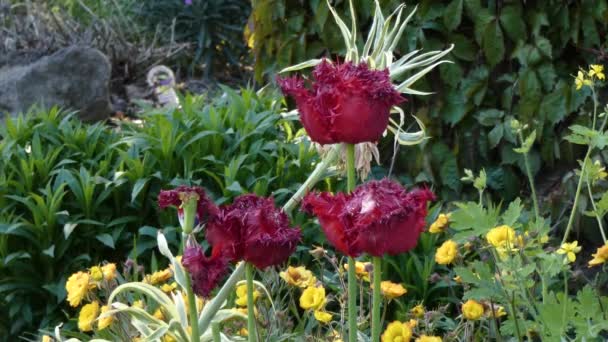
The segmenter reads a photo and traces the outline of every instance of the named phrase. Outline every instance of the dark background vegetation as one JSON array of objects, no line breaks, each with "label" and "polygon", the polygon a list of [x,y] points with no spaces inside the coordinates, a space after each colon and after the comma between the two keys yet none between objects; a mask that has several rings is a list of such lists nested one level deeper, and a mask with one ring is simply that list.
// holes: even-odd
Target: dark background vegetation
[{"label": "dark background vegetation", "polygon": [[[261,96],[250,90],[237,91],[218,87],[218,82],[240,87],[264,85],[283,67],[320,56],[338,56],[343,52],[342,39],[324,0],[194,0],[191,7],[178,0],[100,0],[0,1],[0,67],[11,62],[9,56],[38,56],[72,44],[93,45],[107,54],[113,62],[113,93],[120,97],[126,84],[139,82],[150,66],[163,63],[176,70],[181,80],[201,82],[217,96],[185,97],[184,110],[171,113],[147,109],[144,127],[131,123],[85,125],[56,111],[34,110],[27,118],[7,122],[0,132],[0,308],[0,336],[11,336],[53,326],[66,318],[64,281],[72,272],[105,260],[120,262],[130,255],[146,265],[155,245],[154,229],[177,224],[172,212],[159,214],[155,202],[159,189],[192,181],[206,187],[217,201],[227,201],[239,193],[251,191],[284,200],[307,177],[317,154],[297,138],[298,123],[279,116],[284,109],[281,94],[268,89]],[[486,169],[492,195],[505,203],[518,196],[528,196],[521,155],[512,151],[516,144],[508,123],[513,117],[537,131],[537,140],[530,154],[544,211],[558,227],[572,194],[573,168],[583,152],[562,139],[569,125],[588,122],[589,91],[574,91],[573,76],[581,65],[606,63],[608,8],[605,0],[539,1],[426,0],[418,2],[406,1],[409,10],[419,6],[396,52],[443,49],[453,42],[455,47],[449,58],[454,64],[445,64],[418,82],[416,88],[436,94],[407,100],[405,108],[424,122],[431,137],[422,147],[402,148],[395,164],[395,174],[406,183],[432,183],[441,200],[462,199],[471,195],[460,181],[464,169]],[[432,297],[426,281],[433,270],[429,260],[404,259],[395,268],[409,264],[420,272],[400,272],[401,281],[421,285],[417,290],[424,298]],[[371,25],[372,1],[355,0],[359,28]],[[374,169],[374,176],[383,176],[392,155],[392,141],[381,141],[382,165]],[[580,219],[582,238],[594,241],[595,223]],[[334,1],[342,16],[349,17],[347,1]],[[400,1],[380,0],[387,12],[396,7]],[[434,245],[426,240],[420,247],[427,252]]]}]

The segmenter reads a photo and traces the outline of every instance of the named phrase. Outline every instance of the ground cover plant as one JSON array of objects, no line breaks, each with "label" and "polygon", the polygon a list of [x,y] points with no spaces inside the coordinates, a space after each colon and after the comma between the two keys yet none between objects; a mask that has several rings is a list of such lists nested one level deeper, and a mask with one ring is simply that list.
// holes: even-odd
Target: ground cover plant
[{"label": "ground cover plant", "polygon": [[[608,338],[608,279],[605,275],[608,251],[604,219],[608,206],[604,149],[608,143],[608,105],[602,95],[606,76],[601,62],[575,68],[554,80],[581,109],[563,122],[561,147],[581,152],[579,161],[564,172],[571,188],[558,208],[547,202],[539,187],[537,150],[546,144],[546,127],[538,117],[527,117],[525,91],[512,98],[512,115],[494,113],[480,120],[500,131],[504,165],[518,164],[523,191],[496,193],[514,184],[496,187],[496,166],[492,162],[460,169],[455,163],[441,172],[457,184],[448,191],[431,177],[405,173],[399,154],[422,156],[430,165],[443,136],[430,136],[429,117],[406,116],[410,103],[446,95],[430,93],[424,78],[452,64],[460,42],[438,41],[436,50],[408,51],[399,49],[418,11],[424,16],[443,8],[423,2],[417,10],[403,5],[383,11],[384,2],[374,1],[369,27],[357,20],[362,4],[348,0],[342,14],[329,3],[314,2],[317,9],[324,5],[342,46],[338,55],[307,58],[272,75],[278,89],[270,85],[259,90],[222,88],[219,97],[185,96],[176,110],[146,108],[140,120],[86,125],[57,110],[40,110],[9,121],[0,132],[1,167],[0,286],[4,335],[47,341],[488,341],[601,341]],[[445,10],[452,14],[468,10],[482,39],[483,57],[496,65],[501,61],[485,35],[509,30],[512,18],[502,18],[519,5],[489,3],[490,13],[476,1],[452,1]],[[450,32],[459,26],[452,15],[442,15],[443,24]],[[379,154],[392,161],[379,167],[373,165]],[[521,83],[505,75],[505,82]],[[538,31],[546,26],[537,18]],[[532,78],[546,75],[539,69]]]}]

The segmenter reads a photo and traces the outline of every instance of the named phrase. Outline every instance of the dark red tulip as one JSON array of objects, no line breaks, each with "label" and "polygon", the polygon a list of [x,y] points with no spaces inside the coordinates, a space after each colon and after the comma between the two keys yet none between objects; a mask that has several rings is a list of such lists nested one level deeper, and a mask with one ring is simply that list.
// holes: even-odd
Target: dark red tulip
[{"label": "dark red tulip", "polygon": [[199,245],[189,246],[183,251],[182,264],[190,274],[193,291],[198,295],[204,297],[208,297],[212,290],[218,285],[220,280],[225,276],[228,270],[228,259],[222,256],[219,249],[214,248],[211,256],[207,257]]},{"label": "dark red tulip", "polygon": [[305,212],[311,213],[318,217],[321,226],[328,240],[336,249],[345,254],[354,257],[364,252],[374,256],[381,256],[385,254],[395,255],[409,251],[416,246],[420,234],[424,229],[428,201],[434,199],[433,193],[426,189],[415,190],[410,192],[394,181],[385,179],[380,181],[372,181],[357,187],[353,193],[346,195],[341,193],[334,195],[327,193],[310,193],[304,198],[302,207]]},{"label": "dark red tulip", "polygon": [[238,196],[232,204],[220,207],[218,215],[208,222],[207,227],[206,238],[211,245],[221,250],[223,254],[232,261],[244,260],[251,263],[261,269],[284,262],[294,251],[301,236],[300,229],[289,228],[289,220],[286,214],[281,210],[276,208],[272,199],[259,197],[252,194]]},{"label": "dark red tulip", "polygon": [[178,210],[178,217],[182,225],[183,223],[183,213],[182,204],[183,200],[190,196],[197,198],[197,215],[195,225],[205,221],[209,217],[216,214],[218,209],[215,205],[207,196],[203,188],[195,186],[194,187],[180,186],[171,190],[161,190],[158,197],[158,203],[161,210],[169,206],[175,206]]},{"label": "dark red tulip", "polygon": [[306,88],[303,80],[297,77],[285,78],[276,78],[284,94],[291,96],[295,99],[300,115],[300,119],[312,141],[322,144],[374,142],[378,140],[387,127],[391,107],[405,100],[391,83],[388,70],[370,70],[365,62],[357,65],[350,62],[341,64],[330,64],[326,60],[314,68],[313,75],[312,89]]}]

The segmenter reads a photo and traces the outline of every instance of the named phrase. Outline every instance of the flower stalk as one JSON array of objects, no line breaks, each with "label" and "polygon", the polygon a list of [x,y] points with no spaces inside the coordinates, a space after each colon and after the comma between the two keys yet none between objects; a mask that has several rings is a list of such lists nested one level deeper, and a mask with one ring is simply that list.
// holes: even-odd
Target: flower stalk
[{"label": "flower stalk", "polygon": [[247,298],[247,303],[248,317],[247,321],[248,333],[248,342],[257,342],[257,336],[255,318],[254,296],[253,283],[253,279],[254,267],[252,263],[246,263],[246,276]]},{"label": "flower stalk", "polygon": [[[243,278],[246,268],[244,262],[240,262],[236,267],[232,273],[213,299],[205,305],[198,321],[198,325],[199,331],[207,331],[213,318],[230,294],[238,281]],[[283,210],[288,213],[295,208],[302,198],[321,178],[327,169],[337,158],[339,154],[340,146],[335,146],[317,166],[292,197],[286,203],[283,207]]]},{"label": "flower stalk", "polygon": [[[561,244],[564,244],[567,240],[570,232],[572,228],[577,209],[578,204],[586,171],[586,167],[589,162],[593,148],[593,146],[588,146],[587,151],[582,163],[581,170],[579,177],[579,180],[576,191],[572,209],[564,235]],[[592,129],[595,129],[597,114],[598,103],[597,96],[595,90],[593,86],[591,86],[593,97],[594,106],[593,117]],[[606,116],[603,121],[598,131],[603,131],[606,125],[607,120],[608,116]]]},{"label": "flower stalk", "polygon": [[[183,208],[184,217],[182,231],[183,229],[182,238],[182,250],[185,252],[188,234],[191,233],[194,227],[195,217],[197,214],[197,199],[193,197],[185,201],[182,206]],[[191,330],[191,342],[198,342],[200,338],[198,327],[198,314],[195,296],[189,275],[186,279],[186,288],[188,300],[189,315]]]},{"label": "flower stalk", "polygon": [[[523,153],[524,163],[531,190],[534,209],[536,222],[540,222],[540,212],[536,190],[534,180],[528,155],[528,152]],[[521,130],[519,132],[519,136],[522,146],[526,143]],[[480,195],[480,204],[481,202],[481,193]]]},{"label": "flower stalk", "polygon": [[373,267],[373,279],[372,312],[372,336],[371,341],[376,342],[380,341],[381,321],[381,315],[380,311],[381,301],[382,300],[381,295],[381,264],[382,258],[377,256],[372,257]]},{"label": "flower stalk", "polygon": [[[351,255],[348,258],[348,305],[348,320],[349,330],[348,328],[349,341],[357,341],[357,314],[356,295],[357,291],[356,268],[355,260]],[[346,152],[347,188],[347,192],[350,193],[355,189],[356,182],[355,175],[355,148],[354,144],[345,144]]]}]

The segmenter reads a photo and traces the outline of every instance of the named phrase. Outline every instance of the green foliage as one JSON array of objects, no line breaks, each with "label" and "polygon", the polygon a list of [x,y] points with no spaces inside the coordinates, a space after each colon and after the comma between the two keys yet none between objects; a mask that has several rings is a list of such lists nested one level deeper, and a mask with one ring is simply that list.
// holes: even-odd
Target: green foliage
[{"label": "green foliage", "polygon": [[[461,190],[458,180],[464,166],[475,171],[484,166],[488,174],[488,190],[512,201],[519,192],[521,175],[526,173],[523,156],[514,152],[517,142],[508,125],[513,117],[537,133],[530,147],[530,163],[535,174],[542,168],[571,163],[576,159],[562,139],[568,132],[562,123],[572,120],[572,114],[581,110],[590,91],[575,92],[571,75],[579,66],[597,60],[592,52],[605,43],[607,5],[605,0],[576,1],[506,2],[470,0],[426,1],[407,1],[406,16],[418,4],[418,8],[396,49],[396,58],[416,49],[428,51],[444,48],[451,42],[456,46],[449,56],[454,63],[440,66],[439,70],[426,76],[417,83],[421,91],[432,91],[439,95],[412,99],[406,105],[406,110],[420,118],[433,138],[422,150],[399,153],[395,172],[412,174],[413,179],[432,181],[443,199],[454,198]],[[256,76],[260,78],[284,67],[314,58],[345,54],[339,28],[332,20],[326,1],[320,0],[306,2],[261,0],[255,2],[251,18],[254,25],[254,47]],[[372,21],[373,1],[354,0],[359,27],[368,27]],[[350,15],[347,1],[337,1],[331,3],[348,23]],[[404,1],[384,0],[380,4],[388,12]],[[358,45],[362,45],[366,32],[359,31]],[[393,144],[386,144],[382,152],[390,149]],[[582,124],[589,118],[581,117],[578,121]],[[386,159],[393,154],[389,152],[384,153]]]},{"label": "green foliage", "polygon": [[[156,244],[155,227],[178,226],[176,212],[169,210],[159,215],[156,200],[159,190],[190,182],[204,186],[216,201],[224,202],[241,193],[254,192],[260,195],[274,195],[278,201],[284,201],[308,176],[317,160],[316,153],[306,141],[295,138],[296,123],[280,116],[281,102],[276,93],[257,93],[251,90],[236,91],[225,88],[222,96],[207,104],[202,98],[189,96],[183,99],[183,109],[170,112],[150,110],[143,116],[143,123],[124,122],[113,128],[101,124],[87,125],[57,110],[32,112],[26,116],[7,121],[0,134],[4,138],[0,142],[0,223],[0,302],[8,303],[1,312],[0,321],[11,322],[9,336],[40,327],[53,327],[63,316],[60,309],[66,309],[64,285],[67,277],[75,271],[106,260],[120,262],[128,256],[148,260]],[[175,234],[167,235],[175,245]]]},{"label": "green foliage", "polygon": [[135,20],[141,20],[151,33],[159,29],[164,33],[162,43],[172,43],[172,40],[181,43],[190,43],[194,48],[195,53],[191,62],[191,72],[196,68],[203,67],[205,76],[211,75],[213,68],[218,66],[224,69],[228,66],[233,67],[238,67],[248,55],[248,50],[243,37],[243,31],[247,22],[247,17],[250,11],[250,2],[245,0],[193,0],[191,5],[186,5],[184,0],[154,0],[142,2],[135,12]]}]

